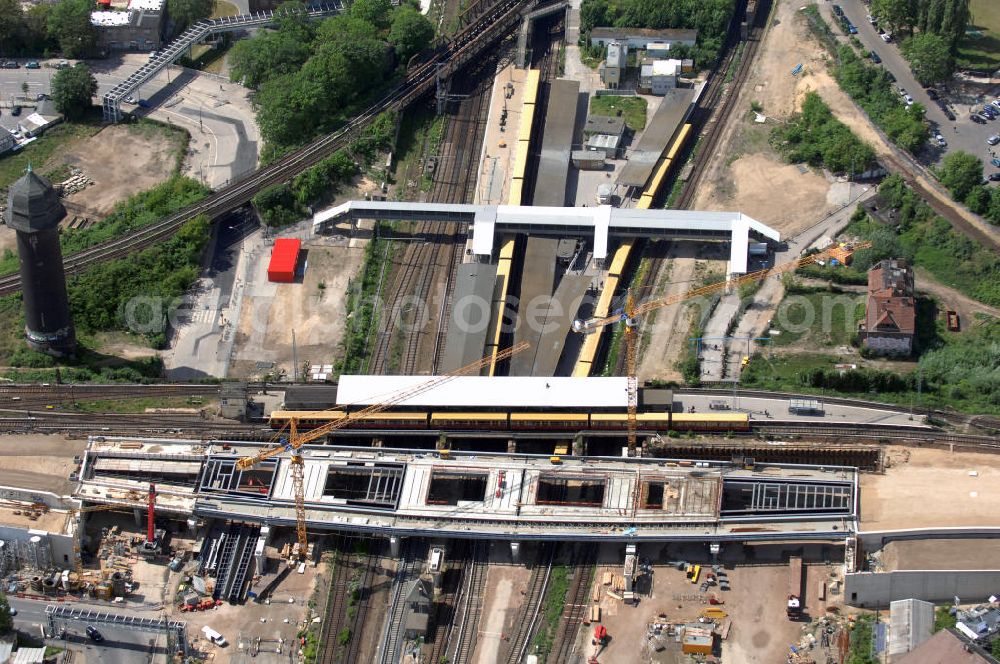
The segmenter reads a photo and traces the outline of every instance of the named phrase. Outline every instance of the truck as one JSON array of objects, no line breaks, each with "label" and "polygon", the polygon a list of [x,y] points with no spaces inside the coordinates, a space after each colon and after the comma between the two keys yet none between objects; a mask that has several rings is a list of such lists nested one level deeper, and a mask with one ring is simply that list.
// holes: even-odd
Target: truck
[{"label": "truck", "polygon": [[947,328],[949,331],[956,332],[960,331],[960,318],[958,313],[952,309],[947,312]]},{"label": "truck", "polygon": [[801,618],[802,614],[802,561],[801,556],[791,556],[789,560],[789,581],[786,614],[789,620],[797,620]]}]

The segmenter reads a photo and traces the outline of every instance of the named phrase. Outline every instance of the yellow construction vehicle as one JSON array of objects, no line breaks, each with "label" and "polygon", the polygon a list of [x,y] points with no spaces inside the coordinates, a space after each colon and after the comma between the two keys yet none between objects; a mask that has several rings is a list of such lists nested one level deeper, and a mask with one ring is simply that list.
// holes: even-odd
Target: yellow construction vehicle
[{"label": "yellow construction vehicle", "polygon": [[[587,320],[577,320],[573,322],[573,331],[580,333],[589,333],[605,326],[620,322],[625,323],[624,340],[626,353],[628,410],[627,423],[629,456],[634,455],[636,444],[636,416],[638,400],[638,383],[636,375],[637,345],[639,318],[643,315],[661,308],[682,302],[692,298],[738,287],[744,284],[759,281],[771,276],[793,271],[798,268],[826,258],[840,247],[834,246],[820,252],[769,268],[693,289],[684,293],[642,303],[637,305],[630,288],[626,294],[624,306],[621,311],[606,317]],[[854,245],[854,251],[870,247],[871,243],[866,242]]]},{"label": "yellow construction vehicle", "polygon": [[434,377],[415,386],[386,397],[384,401],[350,413],[346,417],[304,432],[298,431],[297,418],[290,418],[287,424],[272,439],[272,446],[263,449],[253,456],[240,458],[236,464],[239,469],[245,471],[266,460],[286,452],[290,453],[295,507],[297,533],[300,561],[307,555],[307,539],[303,476],[303,459],[299,451],[303,445],[323,437],[329,433],[387,409],[394,405],[444,384],[460,376],[478,373],[480,369],[494,362],[505,360],[530,347],[530,342],[523,341],[496,354],[492,354],[449,373]]}]

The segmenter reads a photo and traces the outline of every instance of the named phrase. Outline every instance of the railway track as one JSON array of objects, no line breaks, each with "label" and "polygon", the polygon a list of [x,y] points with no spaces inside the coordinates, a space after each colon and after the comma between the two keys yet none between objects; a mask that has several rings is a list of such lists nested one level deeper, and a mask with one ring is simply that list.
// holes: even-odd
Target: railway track
[{"label": "railway track", "polygon": [[427,556],[418,554],[417,543],[409,541],[405,545],[393,582],[391,599],[387,613],[387,619],[378,658],[379,664],[398,664],[401,658],[404,639],[404,623],[406,612],[406,595],[420,570],[420,562]]},{"label": "railway track", "polygon": [[535,565],[532,570],[521,611],[514,625],[514,632],[508,642],[509,649],[503,660],[506,664],[520,664],[523,660],[536,626],[551,572],[555,548],[551,542],[540,543]]},{"label": "railway track", "polygon": [[[331,580],[320,635],[321,652],[318,660],[319,664],[345,664],[357,661],[361,638],[361,631],[368,606],[367,593],[359,592],[370,587],[377,556],[374,548],[376,544],[374,540],[365,540],[368,552],[361,554],[349,552],[354,540],[342,536],[336,545],[337,551],[334,563],[334,575]],[[345,645],[341,645],[341,635],[345,629],[350,638]],[[353,617],[350,611],[351,606],[355,608]]]},{"label": "railway track", "polygon": [[[294,151],[272,164],[257,170],[244,179],[228,185],[180,211],[124,237],[114,239],[65,257],[63,262],[66,274],[78,274],[94,264],[123,256],[154,245],[172,236],[188,221],[200,215],[213,219],[246,203],[263,188],[286,181],[346,146],[381,113],[404,108],[434,88],[440,75],[450,75],[489,46],[517,21],[524,0],[500,0],[482,12],[478,19],[430,57],[407,73],[406,79],[377,102],[336,131]],[[17,273],[0,277],[0,296],[20,291],[20,277]]]},{"label": "railway track", "polygon": [[[740,21],[745,9],[746,2],[738,3],[730,26],[728,50],[720,66],[715,70],[699,102],[696,112],[704,118],[697,152],[692,161],[692,169],[676,203],[677,209],[688,209],[692,205],[695,195],[709,163],[717,148],[725,126],[725,119],[733,112],[735,103],[744,84],[750,73],[772,6],[771,0],[761,0],[755,15],[755,22],[744,41],[740,39]],[[732,69],[733,77],[729,82],[725,81]]]},{"label": "railway track", "polygon": [[562,617],[554,639],[550,656],[546,658],[546,662],[552,664],[570,664],[576,642],[578,631],[590,606],[590,591],[594,578],[597,555],[597,546],[593,544],[582,544],[575,567],[573,579],[566,597],[566,601]]},{"label": "railway track", "polygon": [[184,385],[162,384],[145,385],[123,384],[59,384],[55,385],[0,385],[0,409],[8,408],[20,410],[32,410],[60,404],[94,401],[123,400],[141,398],[163,398],[183,396],[196,397],[214,397],[219,395],[219,387],[215,385]]},{"label": "railway track", "polygon": [[[445,311],[454,286],[454,273],[461,261],[467,229],[456,223],[446,224],[442,233],[438,225],[419,221],[411,235],[427,239],[408,243],[384,305],[371,364],[373,374],[399,373],[409,375],[433,370],[443,349],[446,319],[430,308],[434,286],[442,271],[446,270],[444,299],[440,311]],[[469,96],[461,100],[456,113],[447,120],[441,147],[445,148],[441,155],[423,155],[428,159],[433,158],[440,166],[435,173],[429,200],[445,203],[464,203],[473,201],[478,164],[475,158],[478,154],[489,109],[491,77],[486,76],[495,60],[492,56],[473,69],[468,80],[459,85],[459,90],[471,90]]]},{"label": "railway track", "polygon": [[454,632],[448,647],[451,656],[448,661],[454,664],[469,664],[476,645],[483,602],[483,597],[488,569],[488,543],[484,541],[477,541],[472,555],[464,571],[462,588],[459,597],[459,605],[456,609],[456,616],[460,618],[461,622]]}]

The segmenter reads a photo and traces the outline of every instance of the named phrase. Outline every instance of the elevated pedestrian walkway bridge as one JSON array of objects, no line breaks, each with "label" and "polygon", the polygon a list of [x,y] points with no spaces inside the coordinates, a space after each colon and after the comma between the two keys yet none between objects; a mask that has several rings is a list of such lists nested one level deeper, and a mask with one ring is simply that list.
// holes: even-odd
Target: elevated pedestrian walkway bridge
[{"label": "elevated pedestrian walkway bridge", "polygon": [[330,233],[337,223],[349,222],[353,225],[363,219],[387,221],[461,222],[472,225],[472,252],[484,261],[493,254],[496,235],[519,233],[590,238],[592,242],[593,258],[602,263],[607,259],[609,238],[647,237],[661,239],[680,239],[731,242],[729,274],[747,273],[749,243],[752,238],[761,242],[780,243],[780,232],[739,212],[717,212],[682,210],[650,210],[613,208],[609,206],[573,208],[502,205],[498,206],[401,202],[351,201],[316,213],[313,220],[313,231],[318,234]]},{"label": "elevated pedestrian walkway bridge", "polygon": [[[223,33],[265,27],[275,24],[282,16],[289,13],[279,9],[199,21],[190,27],[163,49],[151,55],[149,61],[105,94],[102,101],[104,121],[110,123],[117,123],[122,119],[121,104],[168,67],[190,51],[191,47],[210,36]],[[341,13],[348,6],[339,0],[309,5],[305,14],[310,18],[323,18]]]}]

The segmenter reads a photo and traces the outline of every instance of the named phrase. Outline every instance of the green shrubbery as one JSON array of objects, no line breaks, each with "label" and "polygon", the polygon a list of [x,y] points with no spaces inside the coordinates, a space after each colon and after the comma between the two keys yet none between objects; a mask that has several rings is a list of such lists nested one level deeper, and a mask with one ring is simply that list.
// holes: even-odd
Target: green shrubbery
[{"label": "green shrubbery", "polygon": [[699,66],[706,67],[714,63],[720,54],[734,9],[734,0],[584,0],[581,9],[581,39],[586,41],[592,28],[600,26],[658,28],[692,28],[698,30],[697,44],[692,50],[682,45],[671,46],[671,58],[694,58]]},{"label": "green shrubbery", "polygon": [[874,152],[871,147],[857,138],[846,125],[834,118],[830,110],[817,93],[811,92],[806,95],[801,112],[787,123],[773,128],[771,138],[772,144],[792,163],[806,163],[815,167],[824,167],[834,172],[862,173],[874,164]]},{"label": "green shrubbery", "polygon": [[920,103],[907,107],[893,86],[884,69],[868,64],[856,54],[850,46],[844,45],[837,50],[840,62],[833,72],[840,86],[860,105],[891,140],[905,150],[913,152],[921,148],[928,139],[929,131],[924,121],[925,110]]},{"label": "green shrubbery", "polygon": [[990,188],[982,184],[983,180],[983,162],[973,155],[960,150],[946,155],[936,173],[942,184],[946,186],[955,200],[964,203],[974,212],[982,215],[995,224],[1000,224],[1000,188]]},{"label": "green shrubbery", "polygon": [[197,217],[184,225],[179,232],[169,239],[148,249],[119,260],[98,264],[79,276],[69,280],[68,291],[71,309],[76,327],[85,332],[118,330],[133,331],[137,328],[126,318],[133,314],[141,330],[154,345],[161,346],[165,343],[166,316],[175,299],[183,295],[198,278],[202,252],[209,238],[209,225],[205,217]]}]

